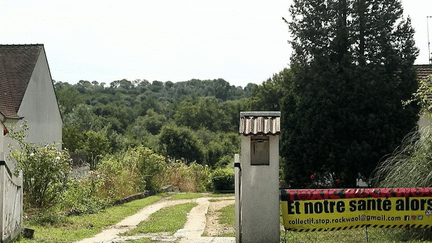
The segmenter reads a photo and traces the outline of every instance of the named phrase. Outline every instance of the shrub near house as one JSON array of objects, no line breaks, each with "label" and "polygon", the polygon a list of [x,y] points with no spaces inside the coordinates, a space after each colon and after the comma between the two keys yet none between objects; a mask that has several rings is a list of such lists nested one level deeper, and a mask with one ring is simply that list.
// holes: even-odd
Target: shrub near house
[{"label": "shrub near house", "polygon": [[56,145],[47,145],[42,147],[38,147],[34,144],[25,141],[25,133],[28,129],[27,125],[23,123],[22,129],[17,131],[10,131],[9,136],[17,141],[20,148],[20,150],[11,148],[10,158],[15,162],[15,175],[21,170],[23,174],[24,206],[27,206],[40,208],[49,207],[53,205],[58,197],[59,193],[63,191],[69,169],[70,156],[68,152],[64,150],[59,150]]}]

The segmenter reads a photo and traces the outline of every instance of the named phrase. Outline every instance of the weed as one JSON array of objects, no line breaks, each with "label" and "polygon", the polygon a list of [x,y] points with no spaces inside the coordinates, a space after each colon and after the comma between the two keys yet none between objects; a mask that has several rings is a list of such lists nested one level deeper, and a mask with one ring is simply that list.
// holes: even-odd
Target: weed
[{"label": "weed", "polygon": [[179,161],[170,161],[167,166],[163,173],[160,174],[155,178],[159,185],[171,185],[177,187],[184,192],[203,192],[207,191],[210,187],[211,183],[210,177],[211,173],[209,167],[194,163],[187,165],[182,161],[178,160]]},{"label": "weed", "polygon": [[231,205],[225,207],[217,211],[221,213],[219,220],[220,223],[227,227],[235,227],[235,204],[231,204]]}]

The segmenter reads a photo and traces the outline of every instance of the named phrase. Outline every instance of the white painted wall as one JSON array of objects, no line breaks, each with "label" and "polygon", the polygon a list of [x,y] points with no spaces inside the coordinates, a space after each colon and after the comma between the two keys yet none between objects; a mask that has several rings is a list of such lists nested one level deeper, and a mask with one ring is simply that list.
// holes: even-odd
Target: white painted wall
[{"label": "white painted wall", "polygon": [[419,129],[421,129],[426,127],[431,126],[432,122],[431,118],[431,114],[428,112],[426,112],[422,114],[419,119],[418,123]]},{"label": "white painted wall", "polygon": [[62,136],[62,121],[55,94],[51,76],[48,65],[44,49],[42,49],[23,99],[22,103],[18,112],[18,115],[22,116],[29,126],[28,137],[28,141],[38,144],[45,144],[60,143]]},{"label": "white painted wall", "polygon": [[[27,132],[27,141],[40,145],[58,143],[60,143],[62,138],[62,121],[55,94],[51,76],[48,65],[44,49],[43,48],[34,69],[31,77],[21,105],[18,111],[18,116],[25,117],[14,126],[18,126],[26,121],[29,126],[29,130]],[[3,149],[5,152],[5,159],[8,161],[7,157],[9,153],[8,144],[13,143],[10,138],[6,137],[4,141]],[[8,127],[15,125],[8,121],[5,125]],[[13,164],[8,167],[13,170]]]},{"label": "white painted wall", "polygon": [[280,220],[279,191],[279,136],[269,136],[270,146],[270,164],[267,166],[263,165],[257,166],[250,165],[251,146],[250,144],[251,136],[242,136],[241,153],[241,208],[242,242],[279,242]]}]

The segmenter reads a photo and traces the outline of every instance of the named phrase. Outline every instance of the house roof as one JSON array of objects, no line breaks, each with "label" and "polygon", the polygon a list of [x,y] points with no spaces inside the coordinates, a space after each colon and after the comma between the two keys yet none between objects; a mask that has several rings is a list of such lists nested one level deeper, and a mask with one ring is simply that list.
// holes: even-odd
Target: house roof
[{"label": "house roof", "polygon": [[40,53],[44,47],[43,44],[33,44],[29,45],[0,45],[0,112],[5,118],[20,119],[20,117],[17,113],[23,99],[24,95]]},{"label": "house roof", "polygon": [[280,111],[254,111],[250,112],[240,112],[240,122],[239,133],[245,135],[245,136],[250,135],[276,135],[280,134]]},{"label": "house roof", "polygon": [[432,74],[432,65],[430,64],[426,64],[422,65],[414,65],[415,70],[416,69],[418,80],[422,80],[426,81],[430,74],[431,76]]}]

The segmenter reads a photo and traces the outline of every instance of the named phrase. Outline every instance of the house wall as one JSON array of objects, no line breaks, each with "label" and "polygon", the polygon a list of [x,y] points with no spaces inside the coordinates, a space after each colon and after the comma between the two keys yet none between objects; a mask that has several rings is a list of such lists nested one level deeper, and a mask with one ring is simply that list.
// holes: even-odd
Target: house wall
[{"label": "house wall", "polygon": [[[27,137],[27,141],[38,145],[60,143],[62,136],[62,121],[55,94],[51,76],[48,65],[46,55],[43,48],[34,69],[18,112],[19,116],[24,117],[14,126],[18,126],[26,121],[30,129],[26,132]],[[6,137],[4,143],[3,148],[5,152],[5,159],[9,153],[7,146],[9,143],[16,144],[10,138]],[[14,124],[4,124],[8,127]],[[8,166],[13,169],[13,165]]]},{"label": "house wall", "polygon": [[4,161],[4,138],[5,140],[4,136],[4,132],[3,131],[4,127],[2,123],[0,123],[0,161]]},{"label": "house wall", "polygon": [[420,130],[425,128],[429,126],[431,126],[432,122],[431,118],[431,114],[429,112],[425,112],[425,113],[421,115],[419,119],[418,124]]},{"label": "house wall", "polygon": [[28,141],[38,144],[45,144],[60,143],[62,136],[62,121],[55,94],[51,76],[48,65],[44,49],[42,49],[23,99],[22,103],[18,112],[18,115],[22,116],[29,126],[28,137]]}]

